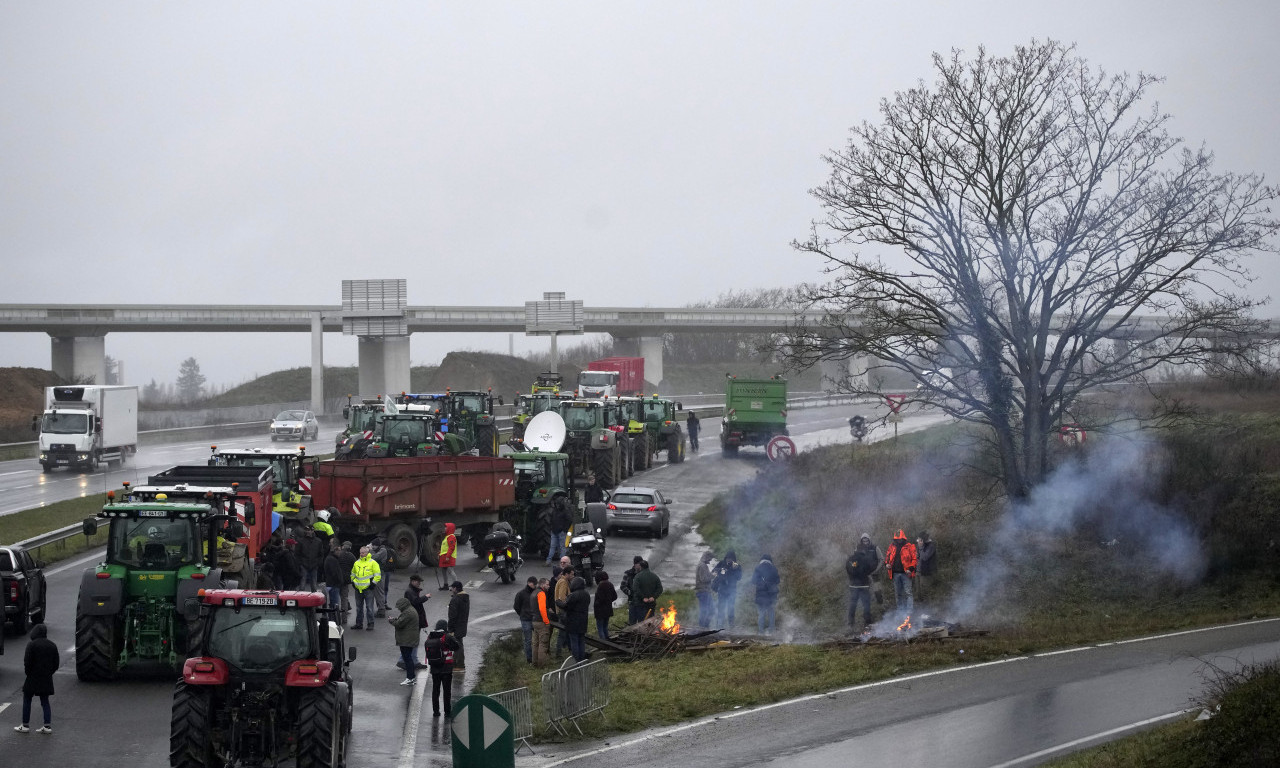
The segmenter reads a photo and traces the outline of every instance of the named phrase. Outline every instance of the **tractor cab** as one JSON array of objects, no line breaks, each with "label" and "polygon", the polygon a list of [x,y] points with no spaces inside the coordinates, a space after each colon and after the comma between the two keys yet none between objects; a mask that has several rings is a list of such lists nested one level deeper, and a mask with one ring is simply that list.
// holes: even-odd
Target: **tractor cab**
[{"label": "tractor cab", "polygon": [[498,456],[498,432],[494,411],[494,404],[502,405],[502,397],[494,398],[492,390],[480,391],[445,389],[448,403],[448,421],[446,427],[441,431],[459,436],[470,450],[474,448],[480,456]]},{"label": "tractor cab", "polygon": [[273,511],[286,516],[297,516],[309,503],[309,493],[305,479],[317,476],[319,459],[314,457],[307,457],[305,447],[300,446],[296,449],[220,449],[214,444],[208,463],[211,467],[218,466],[259,468],[270,467],[273,471]]},{"label": "tractor cab", "polygon": [[384,413],[375,429],[370,444],[364,447],[364,457],[373,458],[436,455],[441,450],[436,436],[438,425],[436,418],[430,413],[418,411],[402,411],[394,414]]},{"label": "tractor cab", "polygon": [[544,372],[537,375],[535,382],[531,389],[531,394],[536,394],[544,392],[554,394],[558,394],[563,384],[563,378],[558,372]]}]

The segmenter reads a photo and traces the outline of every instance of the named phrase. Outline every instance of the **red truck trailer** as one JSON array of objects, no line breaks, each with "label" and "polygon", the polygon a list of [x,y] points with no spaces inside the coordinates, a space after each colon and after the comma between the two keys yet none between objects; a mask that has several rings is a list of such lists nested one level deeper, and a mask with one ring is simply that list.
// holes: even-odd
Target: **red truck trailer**
[{"label": "red truck trailer", "polygon": [[[644,394],[644,359],[640,357],[611,357],[589,362],[579,376],[579,397],[590,398],[623,395],[631,396]],[[604,375],[611,372],[616,372],[616,377]]]},{"label": "red truck trailer", "polygon": [[515,504],[514,462],[507,458],[460,456],[419,456],[320,462],[312,486],[312,508],[336,511],[329,521],[340,538],[362,543],[381,534],[395,553],[397,567],[407,567],[417,556],[426,566],[436,563],[445,522],[456,524],[459,547],[469,540],[479,542],[507,508]]}]

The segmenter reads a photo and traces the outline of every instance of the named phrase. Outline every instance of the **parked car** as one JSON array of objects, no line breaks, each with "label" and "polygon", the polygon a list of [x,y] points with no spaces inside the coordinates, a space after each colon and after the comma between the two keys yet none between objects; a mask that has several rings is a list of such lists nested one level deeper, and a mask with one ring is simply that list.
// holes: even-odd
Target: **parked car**
[{"label": "parked car", "polygon": [[45,618],[47,594],[45,577],[43,572],[44,562],[35,560],[25,548],[17,545],[0,545],[0,587],[5,593],[3,604],[5,622],[13,625],[19,634],[25,634],[31,625],[43,622]]},{"label": "parked car", "polygon": [[313,412],[304,410],[286,410],[277,415],[272,421],[269,428],[269,433],[273,442],[280,439],[305,441],[317,439],[319,431],[319,426]]},{"label": "parked car", "polygon": [[669,531],[670,517],[669,504],[673,501],[655,488],[624,486],[615,489],[605,507],[605,532],[606,536],[615,530],[640,530],[646,532],[651,536],[665,537]]}]

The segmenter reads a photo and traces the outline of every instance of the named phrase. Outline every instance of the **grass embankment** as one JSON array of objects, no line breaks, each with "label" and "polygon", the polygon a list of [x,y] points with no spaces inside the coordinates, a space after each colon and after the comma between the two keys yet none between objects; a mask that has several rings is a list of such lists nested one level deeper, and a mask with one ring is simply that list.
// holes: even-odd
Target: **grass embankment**
[{"label": "grass embankment", "polygon": [[[98,513],[106,503],[106,493],[101,493],[53,503],[45,506],[0,517],[0,542],[18,542],[75,524]],[[106,529],[104,525],[94,537],[79,535],[51,544],[34,551],[34,556],[49,563],[76,555],[106,542]]]},{"label": "grass embankment", "polygon": [[[745,567],[737,611],[739,628],[755,626],[749,575],[762,553],[770,553],[784,576],[778,610],[779,636],[794,644],[683,654],[664,661],[614,664],[611,706],[582,725],[588,737],[600,737],[948,665],[973,663],[1024,653],[1280,614],[1280,553],[1256,543],[1276,540],[1280,476],[1280,409],[1255,412],[1237,402],[1235,411],[1204,415],[1139,443],[1120,435],[1093,435],[1086,456],[1056,455],[1055,462],[1082,467],[1049,493],[1015,505],[994,491],[971,433],[954,426],[867,446],[832,447],[803,454],[789,465],[765,467],[753,481],[720,495],[696,514],[699,531],[718,557],[733,547]],[[897,529],[929,530],[939,547],[939,572],[916,609],[990,634],[969,639],[843,649],[821,643],[844,634],[847,596],[842,562],[864,531],[884,548]],[[477,689],[486,693],[528,685],[536,693],[541,671],[525,665],[518,635],[492,646]],[[684,623],[696,618],[688,592],[672,594]],[[1120,460],[1110,452],[1137,444],[1142,453]],[[535,722],[542,722],[538,693],[534,694]]]}]

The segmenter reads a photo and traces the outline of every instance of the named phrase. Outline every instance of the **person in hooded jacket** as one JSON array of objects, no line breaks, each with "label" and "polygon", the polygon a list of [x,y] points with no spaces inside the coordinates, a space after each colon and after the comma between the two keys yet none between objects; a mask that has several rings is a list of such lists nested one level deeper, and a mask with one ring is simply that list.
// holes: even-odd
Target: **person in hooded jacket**
[{"label": "person in hooded jacket", "polygon": [[926,580],[932,586],[936,568],[937,557],[936,544],[932,539],[927,531],[922,531],[919,535],[916,542],[918,558],[918,566],[915,587],[915,595],[923,600]]},{"label": "person in hooded jacket", "polygon": [[526,660],[530,663],[534,663],[533,648],[533,626],[535,609],[534,598],[537,589],[538,581],[537,577],[529,576],[526,582],[526,586],[516,593],[513,603],[513,610],[519,618],[522,631]]},{"label": "person in hooded jacket", "polygon": [[918,560],[916,548],[907,538],[904,530],[900,529],[895,535],[893,543],[886,552],[885,565],[894,586],[896,604],[898,612],[909,616],[913,610],[913,598],[912,581],[916,575]]},{"label": "person in hooded jacket", "polygon": [[329,607],[340,611],[340,617],[338,623],[345,626],[348,614],[342,605],[342,587],[345,580],[349,577],[350,569],[345,571],[339,554],[340,547],[331,547],[328,552],[322,564],[321,572]]},{"label": "person in hooded jacket", "polygon": [[451,585],[452,593],[448,607],[448,619],[447,626],[449,633],[457,640],[457,646],[455,660],[455,669],[460,670],[465,669],[465,662],[463,642],[466,635],[469,618],[470,602],[470,596],[463,591],[464,585],[459,581],[454,581]]},{"label": "person in hooded jacket", "polygon": [[382,578],[376,585],[377,590],[376,599],[378,608],[376,615],[381,618],[386,616],[387,606],[390,584],[390,570],[389,565],[390,557],[384,537],[378,536],[371,541],[371,557],[378,564]]},{"label": "person in hooded jacket", "polygon": [[455,668],[455,654],[461,651],[461,643],[448,630],[448,621],[442,619],[436,622],[435,629],[429,633],[424,644],[425,655],[432,680],[432,695],[433,717],[439,717],[441,713],[440,700],[443,691],[443,710],[445,717],[451,717],[451,693],[453,672]]},{"label": "person in hooded jacket", "polygon": [[767,554],[763,554],[753,573],[752,582],[755,589],[755,600],[758,616],[758,631],[762,634],[771,634],[775,628],[775,608],[779,593],[780,577],[778,570],[772,561],[771,556]]},{"label": "person in hooded jacket", "polygon": [[297,541],[291,538],[286,540],[284,546],[277,553],[273,563],[276,576],[277,585],[284,590],[297,590],[301,582],[302,572],[296,554]]},{"label": "person in hooded jacket", "polygon": [[300,587],[307,591],[319,591],[320,578],[320,569],[326,554],[325,544],[316,535],[313,528],[301,528],[301,538],[294,549],[300,571]]},{"label": "person in hooded jacket", "polygon": [[343,569],[343,580],[341,584],[341,591],[342,609],[344,618],[350,614],[352,585],[351,574],[357,558],[352,542],[348,540],[343,542],[336,552]]},{"label": "person in hooded jacket", "polygon": [[608,626],[614,612],[613,603],[617,600],[618,594],[609,579],[608,573],[602,570],[595,573],[596,592],[594,596],[593,607],[598,637],[603,640],[609,640]]},{"label": "person in hooded jacket", "polygon": [[864,627],[870,627],[872,623],[871,610],[872,574],[878,569],[880,562],[877,550],[872,541],[869,533],[863,533],[858,546],[844,564],[850,592],[850,599],[847,618],[850,629],[855,628],[857,607],[863,605]]},{"label": "person in hooded jacket", "polygon": [[741,566],[737,559],[735,550],[729,549],[713,570],[713,579],[711,587],[717,598],[717,615],[720,628],[731,628],[735,622],[736,614],[736,592],[738,583],[742,577]]},{"label": "person in hooded jacket", "polygon": [[441,588],[445,588],[457,580],[454,568],[456,564],[457,540],[455,533],[455,525],[451,523],[445,523],[445,535],[438,554],[438,573]]},{"label": "person in hooded jacket", "polygon": [[31,703],[33,698],[38,697],[43,711],[43,726],[36,731],[43,734],[52,734],[51,711],[49,699],[54,693],[53,676],[60,664],[60,654],[55,644],[47,638],[47,628],[44,623],[33,625],[29,631],[29,638],[24,657],[24,671],[26,675],[22,690],[23,694],[22,723],[13,730],[22,733],[29,732]]},{"label": "person in hooded jacket", "polygon": [[586,580],[580,576],[574,576],[570,583],[570,593],[563,601],[557,600],[557,606],[561,609],[568,640],[568,647],[575,660],[582,661],[586,659],[585,636],[588,624],[588,615],[591,604],[591,598],[586,589]]},{"label": "person in hooded jacket", "polygon": [[401,661],[407,677],[400,685],[412,685],[416,680],[416,664],[413,660],[419,635],[419,616],[408,597],[402,597],[397,600],[395,606],[399,612],[396,616],[387,619],[395,629],[395,641],[400,651]]},{"label": "person in hooded jacket", "polygon": [[[429,625],[425,613],[426,602],[432,597],[431,593],[424,593],[422,589],[422,579],[419,574],[415,573],[410,576],[408,586],[403,594],[404,598],[408,599],[418,615],[418,630],[426,629]],[[424,665],[418,661],[417,652],[417,643],[416,638],[413,647],[413,661],[416,669],[423,669]]]},{"label": "person in hooded jacket", "polygon": [[562,494],[554,498],[552,502],[552,509],[549,523],[551,530],[547,560],[548,566],[558,558],[567,554],[566,542],[568,534],[573,522],[573,515],[567,500]]},{"label": "person in hooded jacket", "polygon": [[711,587],[713,578],[710,565],[713,558],[712,552],[708,551],[702,554],[695,572],[695,580],[694,589],[699,607],[698,626],[704,629],[709,628],[715,619],[715,605]]}]

